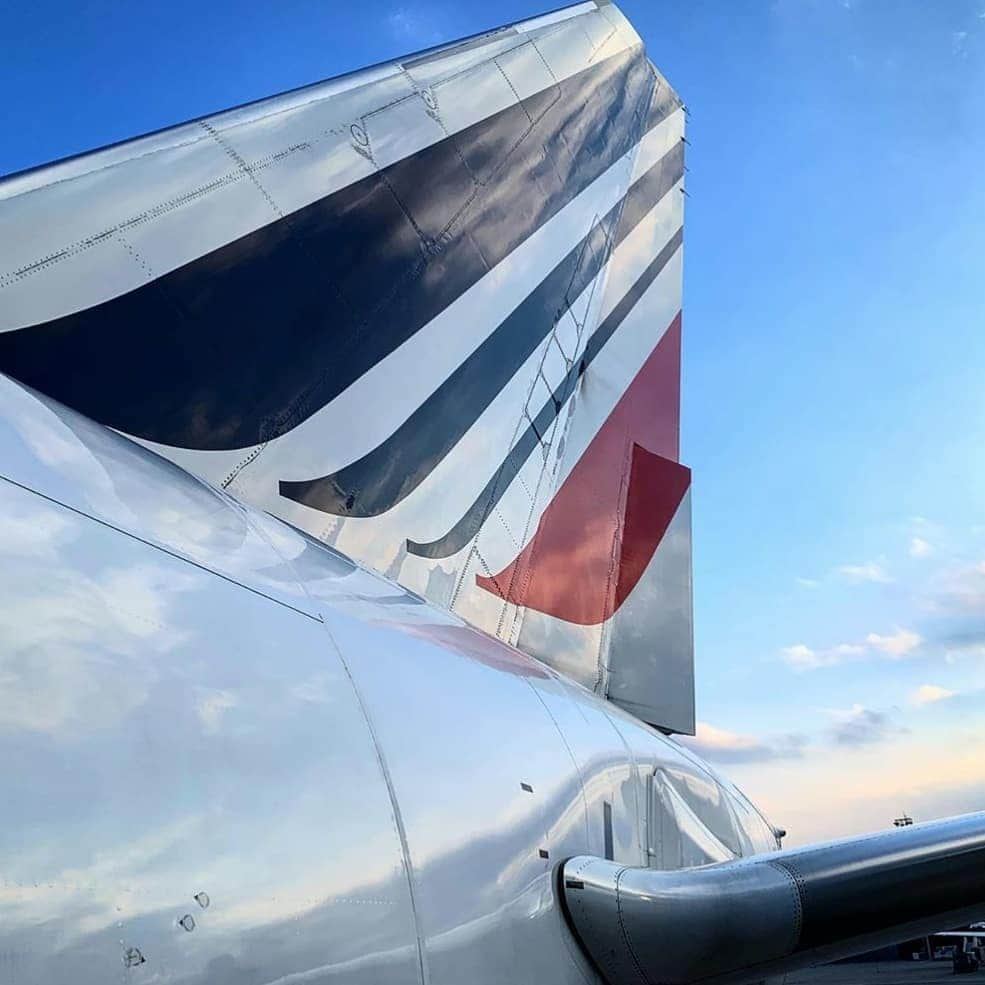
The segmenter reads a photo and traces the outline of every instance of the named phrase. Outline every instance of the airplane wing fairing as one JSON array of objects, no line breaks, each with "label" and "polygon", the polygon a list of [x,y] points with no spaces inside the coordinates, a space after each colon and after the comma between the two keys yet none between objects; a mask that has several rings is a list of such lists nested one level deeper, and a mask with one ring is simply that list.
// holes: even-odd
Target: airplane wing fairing
[{"label": "airplane wing fairing", "polygon": [[778,852],[677,871],[634,868],[597,858],[576,858],[566,861],[560,878],[569,920],[579,939],[611,985],[659,982],[668,985],[690,985],[701,982],[742,985],[811,965],[835,960],[980,918],[985,910],[985,812],[814,847]]}]

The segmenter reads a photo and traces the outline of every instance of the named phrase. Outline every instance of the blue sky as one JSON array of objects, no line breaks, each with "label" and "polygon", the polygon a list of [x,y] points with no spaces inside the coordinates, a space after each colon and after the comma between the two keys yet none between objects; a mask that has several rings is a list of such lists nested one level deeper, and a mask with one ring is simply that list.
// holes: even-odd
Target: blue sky
[{"label": "blue sky", "polygon": [[[647,41],[650,54],[691,109],[685,301],[684,460],[694,468],[695,601],[701,746],[801,840],[878,826],[904,808],[920,817],[985,806],[985,484],[979,449],[985,444],[985,275],[985,0],[748,0],[626,0],[621,6]],[[17,0],[6,11],[0,58],[6,95],[0,173],[7,173],[537,13],[546,5],[535,0],[320,3],[292,0],[277,4],[176,0],[166,6]]]}]

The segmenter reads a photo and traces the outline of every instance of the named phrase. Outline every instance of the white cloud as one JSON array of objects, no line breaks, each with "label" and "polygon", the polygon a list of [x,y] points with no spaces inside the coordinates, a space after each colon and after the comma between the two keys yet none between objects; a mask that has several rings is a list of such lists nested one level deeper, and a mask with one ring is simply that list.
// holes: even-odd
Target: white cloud
[{"label": "white cloud", "polygon": [[0,541],[3,545],[5,556],[9,558],[14,556],[48,560],[56,557],[65,544],[75,539],[79,535],[76,525],[66,517],[51,511],[37,514],[19,515],[13,510],[0,514]]},{"label": "white cloud", "polygon": [[855,565],[845,565],[838,568],[838,572],[843,578],[852,583],[870,582],[877,583],[887,583],[892,580],[884,565],[881,561],[870,561],[863,564]]},{"label": "white cloud", "polygon": [[783,736],[767,741],[736,733],[699,721],[696,727],[696,733],[694,737],[681,736],[683,743],[709,760],[734,763],[745,762],[760,762],[801,756],[807,741],[804,736],[795,734]]},{"label": "white cloud", "polygon": [[706,750],[738,751],[756,747],[756,740],[750,737],[742,736],[724,729],[718,728],[708,723],[699,721],[696,727],[696,733],[692,741]]},{"label": "white cloud", "polygon": [[973,564],[957,564],[940,572],[937,581],[938,591],[936,596],[930,600],[932,609],[945,614],[979,616],[985,612],[985,561]]},{"label": "white cloud", "polygon": [[894,724],[886,713],[867,708],[857,702],[848,710],[832,710],[828,712],[833,721],[830,732],[837,745],[854,746],[868,745],[881,741],[893,733],[901,730]]},{"label": "white cloud", "polygon": [[921,537],[913,537],[910,542],[909,553],[912,558],[925,558],[933,554],[933,549],[932,545]]},{"label": "white cloud", "polygon": [[946,700],[954,696],[955,692],[936,685],[924,684],[915,690],[910,698],[910,703],[915,706],[920,707]]},{"label": "white cloud", "polygon": [[159,672],[159,659],[188,638],[184,627],[169,624],[169,612],[176,594],[197,585],[199,574],[150,561],[127,566],[97,568],[95,560],[77,567],[54,564],[53,547],[80,539],[84,522],[65,514],[59,515],[42,503],[32,503],[30,513],[5,515],[2,533],[12,533],[15,549],[27,549],[34,540],[35,553],[9,558],[7,566],[0,566],[0,622],[4,644],[0,648],[0,727],[56,735],[75,735],[108,728],[144,703]]},{"label": "white cloud", "polygon": [[913,631],[897,627],[892,634],[884,635],[869,633],[861,643],[846,642],[824,649],[814,649],[804,643],[798,643],[781,649],[779,653],[781,660],[795,670],[805,671],[837,665],[849,659],[863,658],[873,650],[891,659],[903,658],[924,643],[923,637]]},{"label": "white cloud", "polygon": [[781,659],[794,669],[801,670],[814,669],[827,664],[823,656],[802,643],[780,649]]},{"label": "white cloud", "polygon": [[900,658],[905,656],[921,644],[923,640],[921,636],[911,631],[898,628],[894,634],[885,636],[870,632],[866,638],[866,643],[870,646],[893,658]]},{"label": "white cloud", "polygon": [[867,648],[862,644],[842,643],[825,650],[815,650],[802,643],[780,649],[780,657],[789,666],[796,670],[810,670],[835,665],[847,658],[864,656]]},{"label": "white cloud", "polygon": [[820,583],[818,580],[801,577],[797,577],[796,580],[797,584],[805,588],[814,588],[818,587]]},{"label": "white cloud", "polygon": [[233,693],[225,690],[215,690],[200,698],[196,705],[196,711],[207,735],[218,731],[225,712],[237,706],[239,702]]},{"label": "white cloud", "polygon": [[443,40],[441,33],[437,28],[433,17],[419,4],[414,5],[403,5],[393,8],[384,21],[391,34],[400,42],[422,46],[436,44]]}]

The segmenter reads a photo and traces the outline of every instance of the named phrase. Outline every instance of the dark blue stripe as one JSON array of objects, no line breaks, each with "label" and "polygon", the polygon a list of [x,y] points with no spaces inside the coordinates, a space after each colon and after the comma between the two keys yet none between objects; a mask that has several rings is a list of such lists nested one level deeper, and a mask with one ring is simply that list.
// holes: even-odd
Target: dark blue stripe
[{"label": "dark blue stripe", "polygon": [[280,484],[281,494],[310,507],[335,514],[364,517],[377,515],[391,508],[416,489],[461,438],[544,339],[574,300],[584,291],[606,263],[611,252],[682,177],[684,144],[678,143],[632,185],[627,193],[496,329],[391,436],[361,459],[326,477]]},{"label": "dark blue stripe", "polygon": [[280,436],[313,414],[445,308],[618,159],[638,140],[641,108],[653,81],[641,49],[616,55],[529,99],[118,298],[40,325],[0,334],[0,369],[100,421],[133,435],[175,446],[211,450],[244,447]]},{"label": "dark blue stripe", "polygon": [[528,458],[541,445],[541,436],[546,433],[575,389],[582,376],[622,322],[681,245],[683,240],[683,230],[679,229],[602,322],[589,339],[583,356],[568,372],[565,378],[538,412],[483,490],[463,517],[442,537],[429,543],[407,542],[408,553],[433,559],[450,556],[458,552],[477,534]]}]

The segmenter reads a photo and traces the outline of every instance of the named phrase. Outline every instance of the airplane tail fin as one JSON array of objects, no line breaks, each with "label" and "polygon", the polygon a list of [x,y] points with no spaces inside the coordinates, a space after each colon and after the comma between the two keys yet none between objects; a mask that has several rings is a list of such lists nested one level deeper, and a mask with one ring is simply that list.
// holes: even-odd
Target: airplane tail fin
[{"label": "airplane tail fin", "polygon": [[576,678],[651,723],[673,731],[693,732],[688,470],[678,462],[684,117],[680,99],[648,60],[637,33],[611,2],[588,0],[553,13],[5,179],[0,185],[0,370],[132,437],[252,504],[266,508]]}]

